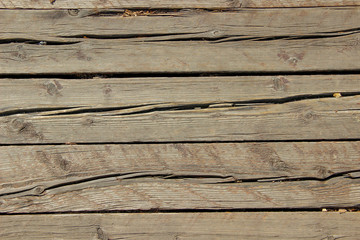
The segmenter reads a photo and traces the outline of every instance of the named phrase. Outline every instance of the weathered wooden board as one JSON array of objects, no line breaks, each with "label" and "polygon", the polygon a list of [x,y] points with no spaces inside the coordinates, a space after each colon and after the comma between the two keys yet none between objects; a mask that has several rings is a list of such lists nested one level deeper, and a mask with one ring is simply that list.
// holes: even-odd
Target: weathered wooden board
[{"label": "weathered wooden board", "polygon": [[264,9],[240,11],[231,13],[223,12],[205,12],[167,13],[151,16],[123,17],[115,12],[108,16],[87,11],[77,13],[58,10],[21,12],[3,9],[0,16],[1,22],[0,29],[6,29],[0,32],[0,74],[63,73],[145,73],[154,72],[158,73],[181,72],[234,72],[329,71],[360,70],[360,55],[358,21],[360,22],[360,8],[330,9],[311,9]]},{"label": "weathered wooden board", "polygon": [[311,180],[276,182],[233,182],[208,176],[199,177],[191,175],[175,176],[146,172],[133,173],[117,176],[108,176],[101,178],[86,179],[81,181],[72,181],[48,187],[40,185],[28,190],[1,195],[0,213],[34,213],[80,211],[108,211],[114,210],[118,211],[137,210],[165,210],[234,209],[260,209],[325,208],[329,207],[342,208],[359,207],[360,195],[360,179],[345,178],[340,176],[324,181]]},{"label": "weathered wooden board", "polygon": [[360,75],[323,75],[285,76],[279,75],[275,76],[248,76],[226,77],[182,77],[160,78],[105,78],[83,79],[58,79],[54,78],[36,79],[0,79],[0,116],[10,112],[44,108],[50,109],[67,108],[111,108],[164,103],[191,104],[195,103],[212,104],[215,108],[217,103],[229,103],[253,101],[282,101],[292,98],[301,98],[331,95],[338,92],[344,95],[358,92],[360,95]]},{"label": "weathered wooden board", "polygon": [[360,21],[360,7],[353,8],[277,9],[250,9],[232,12],[214,12],[194,10],[175,12],[152,11],[135,17],[128,17],[124,11],[118,10],[80,10],[76,11],[66,10],[0,10],[0,38],[4,43],[13,41],[18,42],[22,39],[43,41],[52,40],[62,43],[71,42],[85,42],[91,39],[99,39],[103,40],[116,39],[120,42],[129,42],[189,40],[211,40],[218,42],[251,38],[260,38],[254,40],[263,40],[267,44],[270,37],[294,38],[309,37],[313,38],[343,36],[358,33],[358,25]]},{"label": "weathered wooden board", "polygon": [[322,180],[337,175],[355,176],[360,170],[359,164],[360,158],[360,142],[287,142],[285,143],[219,143],[179,144],[91,145],[52,145],[30,146],[6,146],[0,147],[0,194],[30,190],[38,186],[49,187],[73,181],[82,181],[88,179],[127,175],[133,173],[139,173],[169,176],[191,176],[199,178],[212,177],[214,182],[229,181],[259,180],[266,181],[292,179],[317,179]]},{"label": "weathered wooden board", "polygon": [[94,214],[34,215],[0,216],[0,236],[2,240],[35,239],[67,239],[71,240],[86,239],[98,239],[102,240],[115,239],[256,239],[271,239],[275,240],[282,239],[336,239],[357,240],[360,233],[358,226],[360,219],[360,213],[335,213],[301,212],[294,213],[286,212],[272,212],[252,213],[245,212],[233,213],[166,213],[136,214],[129,213],[109,214]]},{"label": "weathered wooden board", "polygon": [[11,9],[18,8],[34,9],[32,8],[45,9],[52,9],[56,8],[61,9],[88,8],[94,8],[98,9],[105,8],[126,8],[130,9],[135,8],[135,9],[142,8],[154,8],[158,9],[165,8],[176,8],[180,9],[195,8],[218,9],[251,8],[287,7],[310,7],[333,6],[356,6],[360,5],[359,0],[274,0],[270,1],[264,0],[184,0],[180,1],[176,0],[149,0],[145,1],[141,0],[95,0],[91,1],[83,0],[39,0],[35,1],[31,0],[0,0],[0,8],[7,8]]},{"label": "weathered wooden board", "polygon": [[195,102],[191,104],[152,104],[144,106],[131,106],[117,109],[99,108],[95,109],[85,108],[50,111],[46,109],[36,109],[29,113],[8,113],[0,118],[0,144],[32,143],[58,143],[75,142],[79,143],[110,142],[156,142],[213,141],[271,140],[288,140],[301,139],[306,140],[339,139],[360,138],[360,113],[359,109],[360,96],[351,96],[353,97],[310,99],[306,99],[278,104],[253,102],[213,108],[205,104]]}]

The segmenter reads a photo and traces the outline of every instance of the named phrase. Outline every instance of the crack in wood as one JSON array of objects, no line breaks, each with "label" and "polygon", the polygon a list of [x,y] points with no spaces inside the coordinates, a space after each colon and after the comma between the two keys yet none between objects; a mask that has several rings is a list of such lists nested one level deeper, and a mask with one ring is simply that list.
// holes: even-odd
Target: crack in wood
[{"label": "crack in wood", "polygon": [[[301,101],[313,99],[330,98],[334,98],[334,93],[324,93],[320,94],[306,94],[281,98],[265,99],[258,99],[247,101],[223,102],[196,103],[184,104],[172,103],[146,104],[129,106],[99,107],[84,107],[80,106],[66,107],[53,107],[55,108],[47,107],[41,108],[9,109],[0,111],[0,117],[10,116],[20,114],[28,114],[37,113],[42,116],[53,116],[75,114],[81,114],[95,112],[109,112],[118,110],[122,110],[124,111],[115,113],[112,115],[130,115],[164,111],[174,111],[195,110],[218,108],[225,108],[248,107],[255,106],[259,104],[283,104],[296,101]],[[360,92],[341,92],[341,97],[359,96]],[[351,109],[353,112],[359,109]]]},{"label": "crack in wood", "polygon": [[267,182],[271,183],[280,182],[316,181],[327,181],[336,178],[344,178],[357,179],[357,177],[351,177],[351,174],[360,174],[360,169],[355,170],[338,172],[324,178],[310,177],[299,177],[293,178],[284,176],[282,177],[274,177],[247,179],[243,179],[233,174],[210,173],[192,172],[157,171],[147,171],[123,173],[106,174],[102,175],[83,178],[77,178],[76,180],[56,181],[59,183],[45,183],[30,187],[26,187],[21,190],[9,192],[1,193],[0,198],[7,198],[30,196],[41,196],[47,192],[45,191],[86,183],[86,187],[99,185],[101,187],[101,181],[108,180],[114,183],[120,182],[123,180],[129,180],[133,179],[137,180],[141,179],[145,180],[152,179],[163,181],[174,179],[181,179],[186,181],[195,182],[202,184],[237,184],[253,182],[261,184]]}]

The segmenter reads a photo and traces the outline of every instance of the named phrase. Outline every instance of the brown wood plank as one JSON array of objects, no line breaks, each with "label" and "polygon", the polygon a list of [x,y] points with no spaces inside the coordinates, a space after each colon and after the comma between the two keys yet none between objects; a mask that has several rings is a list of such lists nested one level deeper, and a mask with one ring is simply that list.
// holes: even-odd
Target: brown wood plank
[{"label": "brown wood plank", "polygon": [[360,232],[357,226],[360,219],[360,213],[335,213],[301,212],[292,213],[288,212],[261,212],[253,213],[241,212],[239,213],[162,213],[140,214],[123,213],[119,214],[92,214],[40,215],[0,216],[0,238],[6,240],[29,239],[67,239],[71,240],[84,239],[99,239],[103,240],[112,239],[256,239],[271,239],[275,240],[282,239],[340,239],[357,240]]},{"label": "brown wood plank", "polygon": [[341,177],[336,177],[326,181],[308,180],[301,181],[269,182],[231,182],[231,179],[219,179],[209,176],[194,177],[193,175],[173,176],[147,172],[141,173],[131,173],[123,175],[89,179],[81,181],[72,181],[48,187],[40,185],[28,190],[1,195],[0,213],[32,213],[82,211],[107,211],[112,210],[116,211],[139,210],[166,210],[233,209],[264,209],[323,208],[331,207],[340,208],[346,208],[359,207],[360,195],[360,179],[353,179]]},{"label": "brown wood plank", "polygon": [[263,179],[263,181],[310,178],[325,179],[335,175],[343,174],[356,177],[357,171],[360,171],[358,162],[360,158],[360,142],[287,142],[285,143],[212,143],[180,144],[90,145],[55,145],[33,146],[6,146],[0,147],[0,194],[30,190],[40,185],[48,187],[72,181],[79,181],[95,177],[99,178],[114,175],[124,175],[132,173],[144,173],[161,174],[171,176],[182,176],[213,177],[216,182],[235,180],[239,181]]},{"label": "brown wood plank", "polygon": [[78,112],[73,109],[68,110],[48,111],[36,108],[34,113],[24,113],[18,112],[8,113],[0,118],[0,144],[32,143],[101,142],[160,142],[207,141],[275,140],[314,139],[314,140],[359,138],[360,134],[359,96],[335,98],[331,96],[331,98],[306,99],[278,104],[274,103],[261,103],[255,102],[227,105],[218,108],[214,108],[202,103],[185,104],[158,104],[142,106],[134,106],[124,109],[112,109],[102,108],[96,109],[80,108]]},{"label": "brown wood plank", "polygon": [[110,16],[100,16],[94,12],[80,11],[77,16],[67,11],[25,11],[19,15],[19,11],[3,10],[0,16],[4,31],[0,32],[0,67],[2,74],[29,73],[88,73],[101,72],[105,73],[176,72],[254,72],[359,70],[360,57],[358,27],[360,8],[330,9],[310,9],[269,9],[248,10],[230,13],[225,12],[192,12],[158,13],[153,16],[123,17],[117,14]]},{"label": "brown wood plank", "polygon": [[99,0],[90,1],[84,0],[40,0],[36,1],[28,0],[0,0],[0,8],[5,8],[12,9],[16,8],[45,9],[63,9],[86,8],[94,8],[98,9],[107,8],[126,8],[130,9],[135,8],[135,9],[142,8],[154,8],[158,9],[165,8],[176,8],[180,9],[195,8],[218,9],[251,8],[290,7],[313,7],[336,6],[356,6],[360,5],[359,0],[294,0],[274,0],[270,1],[262,0],[184,0],[180,1],[172,0],[149,0],[145,1],[139,0],[109,0],[105,1]]}]

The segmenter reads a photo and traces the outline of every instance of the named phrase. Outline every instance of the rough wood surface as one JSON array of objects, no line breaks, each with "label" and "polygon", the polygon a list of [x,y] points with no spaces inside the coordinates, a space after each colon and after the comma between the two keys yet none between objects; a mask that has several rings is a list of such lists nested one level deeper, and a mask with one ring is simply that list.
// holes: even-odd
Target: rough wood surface
[{"label": "rough wood surface", "polygon": [[81,11],[77,12],[57,10],[37,11],[2,10],[0,16],[0,40],[0,74],[57,73],[89,73],[100,72],[104,73],[185,72],[275,72],[360,70],[360,55],[358,21],[360,22],[360,8],[310,9],[262,9],[233,12],[217,12],[195,11],[167,13],[156,12],[151,16],[123,17],[122,13],[115,12],[105,13],[90,11]]},{"label": "rough wood surface", "polygon": [[60,110],[36,109],[24,113],[20,111],[8,112],[0,118],[0,144],[37,143],[58,143],[75,142],[79,143],[110,142],[162,142],[207,141],[277,140],[290,140],[301,139],[305,140],[340,139],[358,139],[360,135],[360,126],[359,96],[355,96],[336,98],[331,95],[327,98],[313,99],[297,99],[281,103],[265,103],[253,102],[227,105],[216,108],[204,103],[180,104],[175,103],[161,104],[153,104],[142,106],[130,106],[126,108],[80,108]]},{"label": "rough wood surface", "polygon": [[313,7],[336,6],[356,6],[360,5],[359,0],[274,0],[270,1],[264,0],[184,0],[180,1],[176,0],[149,0],[145,1],[141,0],[95,0],[91,1],[83,0],[39,0],[35,1],[31,0],[0,0],[0,8],[5,8],[12,9],[16,8],[35,9],[33,8],[42,9],[63,9],[86,8],[94,8],[98,9],[105,8],[126,8],[130,9],[135,8],[135,9],[142,8],[153,8],[157,9],[166,8],[177,8],[179,9],[186,8],[226,9],[247,8],[260,8],[283,7]]},{"label": "rough wood surface", "polygon": [[73,181],[80,181],[86,179],[98,178],[135,173],[156,174],[167,176],[192,176],[200,178],[213,177],[213,181],[217,182],[234,180],[238,181],[249,180],[273,181],[297,179],[316,179],[323,180],[338,175],[355,176],[360,170],[359,164],[360,156],[360,142],[287,142],[285,143],[217,143],[179,144],[91,145],[55,145],[33,146],[6,146],[0,147],[0,194],[30,190],[40,185],[48,187]]},{"label": "rough wood surface", "polygon": [[19,112],[32,109],[48,108],[48,110],[62,108],[111,108],[164,103],[190,104],[195,103],[212,104],[213,107],[222,106],[218,103],[228,104],[236,102],[259,101],[282,101],[293,98],[305,98],[328,95],[330,96],[334,93],[340,93],[344,95],[351,93],[360,92],[359,75],[323,75],[285,76],[279,75],[275,76],[248,76],[226,77],[208,77],[130,78],[106,78],[80,79],[58,79],[54,78],[36,79],[0,79],[0,115],[18,110]]},{"label": "rough wood surface", "polygon": [[359,142],[323,142],[321,143],[236,143],[190,144],[118,145],[96,145],[30,146],[4,146],[0,148],[0,156],[2,160],[0,164],[0,212],[4,213],[78,211],[177,209],[211,209],[262,208],[308,208],[331,207],[352,207],[357,205],[360,199],[359,188],[359,180],[356,175],[360,170],[357,163],[360,158]]},{"label": "rough wood surface", "polygon": [[156,210],[173,210],[226,209],[259,209],[326,208],[330,207],[341,208],[359,207],[360,195],[360,179],[356,178],[335,177],[325,181],[311,180],[277,182],[239,182],[229,179],[228,181],[211,176],[204,176],[200,177],[191,175],[173,176],[160,173],[144,172],[89,179],[78,181],[71,181],[53,185],[49,187],[40,185],[28,190],[1,195],[0,213],[32,213],[80,211],[99,211]]},{"label": "rough wood surface", "polygon": [[273,240],[284,239],[336,239],[357,240],[360,233],[358,226],[360,219],[360,213],[321,213],[305,212],[289,213],[273,212],[251,213],[241,212],[243,213],[168,213],[134,214],[123,213],[119,214],[97,214],[37,215],[0,216],[0,236],[2,240],[35,239],[67,239],[71,240],[88,239],[98,239],[102,240],[115,239],[255,239],[269,239]]}]

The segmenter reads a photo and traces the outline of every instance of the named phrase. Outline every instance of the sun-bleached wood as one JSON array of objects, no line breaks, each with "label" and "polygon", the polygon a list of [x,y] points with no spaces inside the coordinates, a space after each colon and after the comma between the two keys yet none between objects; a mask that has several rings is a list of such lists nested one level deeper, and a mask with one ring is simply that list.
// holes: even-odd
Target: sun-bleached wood
[{"label": "sun-bleached wood", "polygon": [[56,240],[65,239],[71,240],[90,239],[98,239],[102,240],[115,239],[211,239],[268,239],[272,240],[287,239],[343,239],[357,240],[360,233],[357,224],[360,220],[360,213],[346,213],[298,212],[294,213],[288,212],[229,212],[227,213],[154,213],[148,214],[142,213],[94,214],[34,215],[0,216],[0,236],[2,240],[35,239],[52,239]]},{"label": "sun-bleached wood", "polygon": [[182,77],[114,78],[72,79],[47,78],[43,79],[0,79],[0,114],[14,110],[44,108],[64,108],[69,107],[74,108],[85,107],[90,108],[131,106],[147,104],[172,103],[182,104],[201,103],[212,103],[214,107],[218,103],[229,103],[247,101],[254,101],[279,100],[293,97],[310,96],[327,94],[360,92],[360,87],[359,83],[360,75],[309,75],[297,76],[276,75],[272,76],[248,76],[226,77]]},{"label": "sun-bleached wood", "polygon": [[163,9],[166,8],[176,8],[180,9],[185,8],[225,9],[248,8],[294,7],[307,7],[346,6],[359,6],[360,4],[358,0],[274,0],[270,1],[264,0],[184,0],[180,1],[176,0],[149,0],[145,1],[141,0],[95,0],[91,1],[83,0],[36,0],[38,1],[30,0],[0,0],[0,8],[5,8],[12,9],[16,8],[35,9],[33,8],[42,9],[63,9],[86,8],[106,9],[113,8],[126,8],[130,9],[147,8]]},{"label": "sun-bleached wood", "polygon": [[360,142],[288,142],[284,143],[223,143],[165,144],[79,145],[8,146],[0,146],[0,195],[32,189],[39,185],[48,187],[72,181],[77,181],[97,177],[105,177],[111,175],[123,175],[138,172],[144,172],[178,176],[191,175],[201,177],[213,176],[215,181],[228,181],[232,179],[237,181],[262,179],[262,181],[314,178],[323,179],[342,174],[353,176],[360,169],[358,163],[360,156]]},{"label": "sun-bleached wood", "polygon": [[95,12],[82,12],[76,13],[58,10],[42,11],[31,11],[19,14],[19,11],[3,10],[0,16],[1,22],[0,29],[7,29],[0,33],[0,38],[3,43],[0,47],[0,74],[81,73],[162,73],[243,72],[278,72],[359,70],[360,55],[358,26],[360,8],[330,9],[313,9],[262,9],[241,11],[232,13],[224,12],[192,12],[163,14],[151,16],[124,17],[120,15],[104,16]]},{"label": "sun-bleached wood", "polygon": [[11,193],[1,196],[0,213],[31,213],[83,211],[110,211],[167,210],[198,210],[205,209],[210,210],[229,209],[255,209],[332,208],[348,208],[359,207],[360,195],[360,179],[353,179],[342,177],[336,177],[326,181],[310,180],[305,181],[263,182],[231,182],[232,179],[220,179],[210,175],[185,175],[175,176],[147,171],[139,173],[131,173],[123,175],[111,175],[101,178],[91,178],[79,181],[70,181],[60,184],[56,184],[49,187],[40,185],[28,190]]},{"label": "sun-bleached wood", "polygon": [[177,104],[156,104],[144,106],[135,106],[123,109],[110,109],[102,108],[98,109],[86,108],[51,111],[44,109],[36,109],[29,113],[14,112],[0,118],[0,144],[37,143],[59,143],[74,142],[78,143],[113,142],[125,143],[134,142],[168,142],[201,141],[232,141],[255,140],[292,140],[355,139],[360,137],[360,123],[359,96],[337,98],[332,97],[316,99],[306,99],[278,104],[274,103],[249,103],[232,106],[225,105],[218,108],[205,107],[200,103],[195,102],[187,105]]}]

